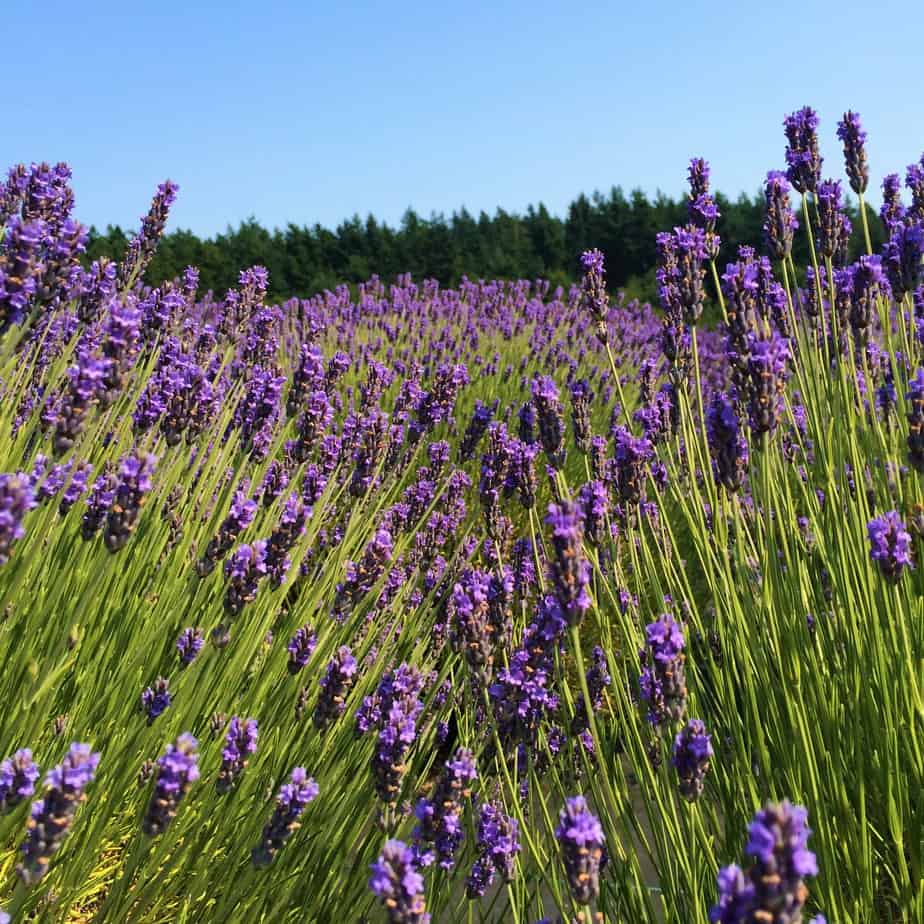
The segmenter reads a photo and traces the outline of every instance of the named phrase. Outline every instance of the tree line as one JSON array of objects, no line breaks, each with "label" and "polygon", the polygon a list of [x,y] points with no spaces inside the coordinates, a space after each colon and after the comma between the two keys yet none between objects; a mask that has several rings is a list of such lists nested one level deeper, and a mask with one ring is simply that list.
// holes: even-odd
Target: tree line
[{"label": "tree line", "polygon": [[[476,217],[463,208],[448,217],[437,213],[426,219],[409,208],[397,227],[356,215],[331,230],[319,224],[268,230],[252,218],[213,237],[201,238],[186,229],[165,234],[145,277],[152,286],[181,274],[188,264],[200,267],[200,292],[210,289],[219,295],[236,284],[239,270],[258,263],[270,270],[270,297],[309,296],[342,283],[358,283],[376,274],[388,282],[401,272],[438,279],[443,285],[454,285],[462,278],[545,278],[563,286],[579,277],[579,253],[596,246],[605,253],[608,287],[652,302],[655,296],[656,233],[687,222],[686,200],[659,194],[652,199],[639,189],[627,194],[617,186],[608,193],[581,194],[569,206],[564,217],[554,215],[542,204],[528,207],[522,215],[498,208],[492,216],[483,211]],[[716,194],[721,216],[716,227],[723,240],[719,266],[733,259],[740,243],[761,249],[764,197],[743,194],[734,201]],[[103,233],[91,228],[87,259],[105,255],[120,259],[131,233],[110,225]],[[854,226],[852,246],[859,254],[862,240],[856,203],[847,204]],[[874,249],[882,245],[882,233],[879,218],[867,205]],[[810,260],[804,234],[798,233],[794,256],[798,266]]]}]

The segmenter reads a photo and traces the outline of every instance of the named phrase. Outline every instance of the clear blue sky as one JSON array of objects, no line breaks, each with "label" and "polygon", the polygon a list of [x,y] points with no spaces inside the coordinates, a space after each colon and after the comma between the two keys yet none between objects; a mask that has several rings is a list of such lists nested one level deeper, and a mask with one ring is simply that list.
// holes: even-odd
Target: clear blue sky
[{"label": "clear blue sky", "polygon": [[924,5],[911,3],[793,2],[757,3],[485,2],[234,2],[13,0],[3,10],[6,104],[0,143],[0,169],[20,160],[65,160],[73,166],[78,215],[85,223],[135,225],[158,182],[169,176],[182,187],[170,224],[210,235],[251,215],[266,225],[334,223],[357,212],[396,222],[408,205],[425,215],[457,208],[518,210],[540,200],[558,214],[578,192],[619,186],[678,194],[683,188],[687,159],[698,154],[711,161],[715,187],[729,194],[757,190],[767,169],[782,166],[784,114],[808,103],[821,113],[826,175],[843,176],[835,123],[847,107],[860,112],[867,127],[874,184],[920,157],[924,144],[921,50]]}]

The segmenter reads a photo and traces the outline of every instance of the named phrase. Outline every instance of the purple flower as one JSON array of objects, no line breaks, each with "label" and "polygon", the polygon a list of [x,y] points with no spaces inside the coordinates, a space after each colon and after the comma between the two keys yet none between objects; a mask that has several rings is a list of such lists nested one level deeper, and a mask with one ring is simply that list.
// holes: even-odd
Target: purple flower
[{"label": "purple flower", "polygon": [[105,520],[116,495],[117,480],[115,475],[104,468],[90,489],[81,523],[81,533],[84,540],[89,540],[94,537]]},{"label": "purple flower", "polygon": [[516,859],[521,849],[518,823],[493,802],[487,802],[481,805],[477,830],[477,846],[479,855],[466,882],[467,893],[469,898],[483,897],[497,873],[506,884],[514,880]]},{"label": "purple flower", "polygon": [[557,388],[552,378],[544,375],[532,381],[532,402],[536,409],[538,420],[540,440],[551,465],[557,469],[563,468],[565,455],[563,414]]},{"label": "purple flower", "polygon": [[844,113],[843,120],[838,124],[837,137],[842,141],[844,152],[845,166],[852,190],[858,194],[865,193],[869,179],[869,173],[865,145],[867,134],[862,128],[859,115],[851,111]]},{"label": "purple flower", "polygon": [[552,529],[552,544],[555,553],[550,566],[550,573],[556,596],[567,621],[571,625],[579,625],[591,603],[587,589],[590,579],[590,566],[583,552],[583,524],[580,508],[572,502],[564,501],[560,504],[549,504],[546,522]]},{"label": "purple flower", "polygon": [[774,330],[769,337],[753,334],[748,335],[747,381],[746,386],[750,426],[755,434],[772,432],[778,424],[782,410],[782,396],[788,376],[788,367],[790,352],[788,341]]},{"label": "purple flower", "polygon": [[907,417],[909,425],[909,431],[907,439],[909,464],[917,471],[924,472],[924,369],[919,368],[914,378],[909,381],[908,390],[905,396],[908,403]]},{"label": "purple flower", "polygon": [[[463,800],[470,796],[472,783],[478,776],[472,752],[461,747],[447,763],[431,796],[419,800],[415,808],[415,814],[419,823],[415,831],[415,841],[419,844],[434,844],[440,867],[451,871],[455,864],[455,855],[464,837],[462,822]],[[432,855],[427,851],[420,852],[421,864],[425,866],[432,862]]]},{"label": "purple flower", "polygon": [[561,811],[555,834],[559,844],[572,896],[578,904],[587,905],[598,899],[600,886],[599,877],[601,867],[604,863],[604,834],[598,818],[590,812],[583,796],[578,795],[567,799]]},{"label": "purple flower", "polygon": [[178,638],[176,643],[176,647],[179,655],[180,667],[184,668],[190,665],[195,659],[203,647],[204,643],[202,630],[198,628],[185,628]]},{"label": "purple flower", "polygon": [[766,216],[763,228],[765,245],[777,260],[784,260],[791,252],[794,232],[799,226],[798,220],[791,209],[790,198],[790,185],[784,173],[777,171],[772,171],[767,174],[765,188]]},{"label": "purple flower", "polygon": [[216,783],[217,792],[222,793],[230,791],[236,784],[241,774],[247,766],[248,760],[257,750],[258,728],[257,720],[250,718],[242,721],[237,715],[231,718],[222,753],[222,763]]},{"label": "purple flower", "polygon": [[498,406],[498,399],[491,405],[486,405],[476,400],[475,409],[461,441],[458,452],[459,462],[465,462],[473,458],[478,445],[492,420]]},{"label": "purple flower", "polygon": [[59,505],[59,514],[64,517],[86,490],[89,478],[93,471],[93,465],[88,462],[78,462],[69,482],[63,491]]},{"label": "purple flower", "polygon": [[320,790],[314,779],[308,777],[304,767],[295,767],[292,772],[290,781],[282,786],[278,793],[274,812],[268,824],[264,827],[260,844],[252,850],[252,862],[255,867],[264,867],[270,864],[289,838],[300,826],[299,819],[310,802],[316,798]]},{"label": "purple flower", "polygon": [[850,303],[848,320],[858,340],[863,341],[871,324],[875,301],[879,294],[888,294],[888,283],[885,270],[880,257],[864,255],[852,266],[847,269],[850,288]]},{"label": "purple flower", "polygon": [[0,812],[4,812],[12,808],[23,800],[32,796],[34,792],[36,782],[39,776],[39,769],[32,758],[32,751],[28,749],[19,749],[11,757],[0,762]]},{"label": "purple flower", "polygon": [[698,719],[691,719],[675,737],[673,749],[672,765],[677,769],[679,780],[679,789],[684,798],[694,802],[703,792],[704,780],[713,752],[711,744],[711,738],[706,732],[704,723]]},{"label": "purple flower", "polygon": [[487,572],[475,569],[466,569],[454,587],[449,601],[448,612],[450,627],[450,636],[455,650],[462,653],[473,675],[473,680],[481,685],[488,683],[491,677],[494,659],[494,652],[497,642],[495,628],[490,617],[489,599],[491,578]]},{"label": "purple flower", "polygon": [[26,535],[22,522],[26,513],[37,505],[31,481],[23,474],[0,474],[0,566],[5,565],[11,557],[13,544]]},{"label": "purple flower", "polygon": [[870,544],[870,555],[872,560],[877,563],[884,577],[893,583],[897,583],[906,568],[914,569],[912,553],[912,539],[899,513],[893,510],[871,520],[867,527]]},{"label": "purple flower", "polygon": [[797,191],[803,193],[815,191],[821,178],[822,159],[819,149],[817,131],[819,120],[814,110],[809,107],[805,107],[787,116],[784,122],[784,128],[788,143],[786,151],[787,177]]},{"label": "purple flower", "polygon": [[844,227],[841,221],[842,207],[840,181],[828,180],[817,185],[816,198],[818,210],[818,244],[820,252],[831,259],[839,250],[842,244],[841,237]]},{"label": "purple flower", "polygon": [[420,697],[426,678],[415,668],[403,662],[397,669],[386,672],[374,696],[366,698],[357,714],[357,728],[360,734],[374,727],[378,729],[378,738],[371,765],[377,793],[384,802],[390,804],[396,801],[405,767],[406,754],[417,737],[417,722],[423,710],[423,704]]},{"label": "purple flower", "polygon": [[918,219],[924,219],[924,154],[921,159],[907,168],[905,182],[912,195],[912,205],[909,212]]},{"label": "purple flower", "polygon": [[346,707],[345,701],[353,685],[357,667],[357,663],[349,647],[342,645],[328,664],[319,685],[321,689],[314,713],[313,719],[315,727],[320,730],[325,729],[330,722],[334,721],[342,715]]},{"label": "purple flower", "polygon": [[640,676],[640,686],[642,698],[648,705],[648,719],[654,726],[670,721],[675,722],[681,720],[686,704],[686,689],[683,651],[685,643],[681,626],[668,614],[663,614],[660,618],[646,627],[647,647],[639,653],[643,669]]},{"label": "purple flower", "polygon": [[745,875],[744,871],[736,864],[732,864],[719,870],[717,878],[718,894],[718,902],[710,909],[709,920],[715,924],[748,924],[753,920],[751,916],[754,906],[754,886]]},{"label": "purple flower", "polygon": [[152,486],[150,477],[158,460],[153,455],[141,453],[127,456],[121,462],[118,482],[115,489],[114,499],[108,511],[104,533],[104,542],[109,552],[115,552],[124,547],[137,525],[137,521],[146,497]]},{"label": "purple flower", "polygon": [[[785,801],[777,805],[771,804],[757,813],[749,827],[749,838],[745,851],[752,859],[752,865],[745,874],[734,866],[719,873],[719,902],[710,913],[710,920],[720,922],[745,921],[799,921],[808,892],[804,879],[818,874],[816,856],[806,847],[810,831],[807,825],[807,810]],[[740,918],[731,917],[727,908],[738,908],[742,912]]]},{"label": "purple flower", "polygon": [[141,277],[151,260],[165,228],[169,210],[175,201],[178,190],[178,185],[168,180],[159,185],[148,213],[142,220],[140,233],[131,240],[118,272],[120,288],[128,289]]},{"label": "purple flower", "polygon": [[140,700],[142,709],[147,716],[149,726],[171,705],[172,699],[169,689],[169,681],[163,677],[158,677],[153,686],[148,687],[142,692]]},{"label": "purple flower", "polygon": [[882,205],[880,211],[880,215],[887,236],[891,236],[894,227],[904,221],[906,214],[905,208],[901,201],[901,185],[899,176],[895,174],[888,174],[882,181]]},{"label": "purple flower", "polygon": [[600,250],[594,249],[582,253],[581,260],[583,274],[581,285],[581,306],[594,319],[597,338],[602,343],[608,343],[607,316],[609,309],[609,300],[606,289],[604,255]]},{"label": "purple flower", "polygon": [[398,840],[388,840],[377,860],[372,866],[372,874],[369,881],[369,888],[385,907],[390,924],[429,924],[431,917],[426,911],[423,878],[418,871],[413,852],[406,844]]},{"label": "purple flower", "polygon": [[288,672],[294,675],[306,666],[317,644],[317,637],[311,626],[306,625],[296,630],[287,647],[289,655]]},{"label": "purple flower", "polygon": [[45,780],[45,791],[43,797],[33,803],[25,840],[21,847],[22,861],[16,872],[25,884],[30,885],[40,880],[45,874],[51,859],[61,846],[73,823],[77,808],[85,798],[84,791],[95,775],[101,755],[92,752],[88,744],[73,743],[61,764],[48,771]]},{"label": "purple flower", "polygon": [[232,617],[239,615],[245,605],[253,601],[256,597],[260,580],[267,574],[266,555],[266,540],[260,540],[250,545],[240,545],[225,563],[224,570],[228,580],[224,601],[225,611]]},{"label": "purple flower", "polygon": [[[883,249],[882,263],[888,276],[890,286],[896,299],[900,299],[906,294],[915,290],[922,277],[922,259],[924,259],[924,218],[915,221],[895,224],[891,230],[890,236]],[[877,277],[877,283],[882,281]]]},{"label": "purple flower", "polygon": [[157,776],[153,791],[142,824],[142,829],[145,834],[152,837],[162,834],[174,819],[180,802],[194,782],[199,779],[197,741],[190,733],[182,733],[157,761]]},{"label": "purple flower", "polygon": [[633,507],[641,501],[646,468],[654,456],[654,447],[649,439],[642,437],[634,437],[626,427],[618,426],[614,434],[615,442],[615,460],[614,477],[616,489],[620,502]]},{"label": "purple flower", "polygon": [[217,562],[225,558],[233,546],[235,539],[253,522],[257,509],[257,503],[247,497],[246,491],[238,490],[234,495],[229,513],[219,528],[217,536],[211,539],[202,558],[197,562],[196,569],[199,576],[204,577],[213,570]]},{"label": "purple flower", "polygon": [[710,191],[709,184],[709,165],[703,158],[695,158],[690,161],[688,172],[690,190],[687,205],[690,222],[705,233],[706,254],[711,260],[718,256],[720,241],[715,232],[716,223],[721,214]]},{"label": "purple flower", "polygon": [[739,489],[748,466],[749,458],[748,445],[743,433],[734,404],[725,394],[716,394],[709,403],[706,416],[706,428],[709,447],[712,458],[712,468],[716,483],[733,492]]}]

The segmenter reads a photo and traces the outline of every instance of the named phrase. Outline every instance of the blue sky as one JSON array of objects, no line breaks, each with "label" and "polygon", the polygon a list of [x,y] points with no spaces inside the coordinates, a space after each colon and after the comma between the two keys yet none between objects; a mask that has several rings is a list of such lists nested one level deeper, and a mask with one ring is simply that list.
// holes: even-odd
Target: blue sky
[{"label": "blue sky", "polygon": [[170,225],[210,235],[251,215],[269,227],[293,223],[333,225],[356,212],[397,222],[408,205],[425,215],[458,208],[519,210],[540,200],[558,214],[578,192],[619,186],[679,194],[689,156],[703,155],[712,163],[714,186],[727,194],[757,190],[767,169],[782,166],[784,145],[781,123],[785,113],[811,103],[821,114],[826,175],[843,175],[835,124],[847,107],[861,112],[868,134],[873,183],[917,159],[924,148],[924,100],[920,54],[924,6],[910,3],[672,3],[420,2],[258,2],[27,2],[5,8],[6,114],[0,140],[0,169],[20,160],[64,160],[73,165],[78,217],[86,223],[136,225],[158,182],[169,176],[182,186]]}]

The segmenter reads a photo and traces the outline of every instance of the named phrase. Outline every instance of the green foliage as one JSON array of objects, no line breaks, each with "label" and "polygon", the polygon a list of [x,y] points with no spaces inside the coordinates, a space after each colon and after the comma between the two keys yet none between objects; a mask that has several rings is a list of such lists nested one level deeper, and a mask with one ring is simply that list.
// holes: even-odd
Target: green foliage
[{"label": "green foliage", "polygon": [[[624,288],[632,295],[653,303],[656,298],[653,272],[656,260],[655,239],[657,232],[686,222],[686,202],[658,194],[652,201],[639,189],[626,196],[620,187],[613,187],[608,194],[581,195],[568,207],[565,219],[552,215],[543,204],[528,207],[524,216],[498,209],[492,217],[483,211],[476,219],[464,208],[448,217],[438,213],[425,220],[409,209],[395,229],[370,216],[364,221],[357,215],[341,223],[335,230],[290,224],[284,229],[266,230],[252,218],[214,238],[200,239],[189,231],[177,230],[165,235],[145,278],[152,284],[180,275],[187,265],[199,266],[203,290],[211,289],[218,295],[235,285],[241,268],[261,263],[270,271],[270,295],[275,298],[306,297],[344,283],[361,283],[373,273],[388,281],[404,271],[454,286],[463,278],[546,278],[557,284],[575,281],[579,273],[577,255],[596,246],[607,256],[607,282],[613,291]],[[738,245],[762,246],[763,195],[742,195],[734,202],[718,194],[717,198],[722,215],[716,228],[724,243],[718,266],[734,258]],[[120,258],[128,241],[124,230],[110,227],[103,233],[92,230],[88,259],[104,254]],[[874,250],[882,244],[881,223],[868,205]],[[800,234],[794,256],[798,265],[808,264],[808,246]],[[853,258],[861,251],[861,234],[853,234]],[[855,205],[847,208],[857,231],[860,225]]]}]

